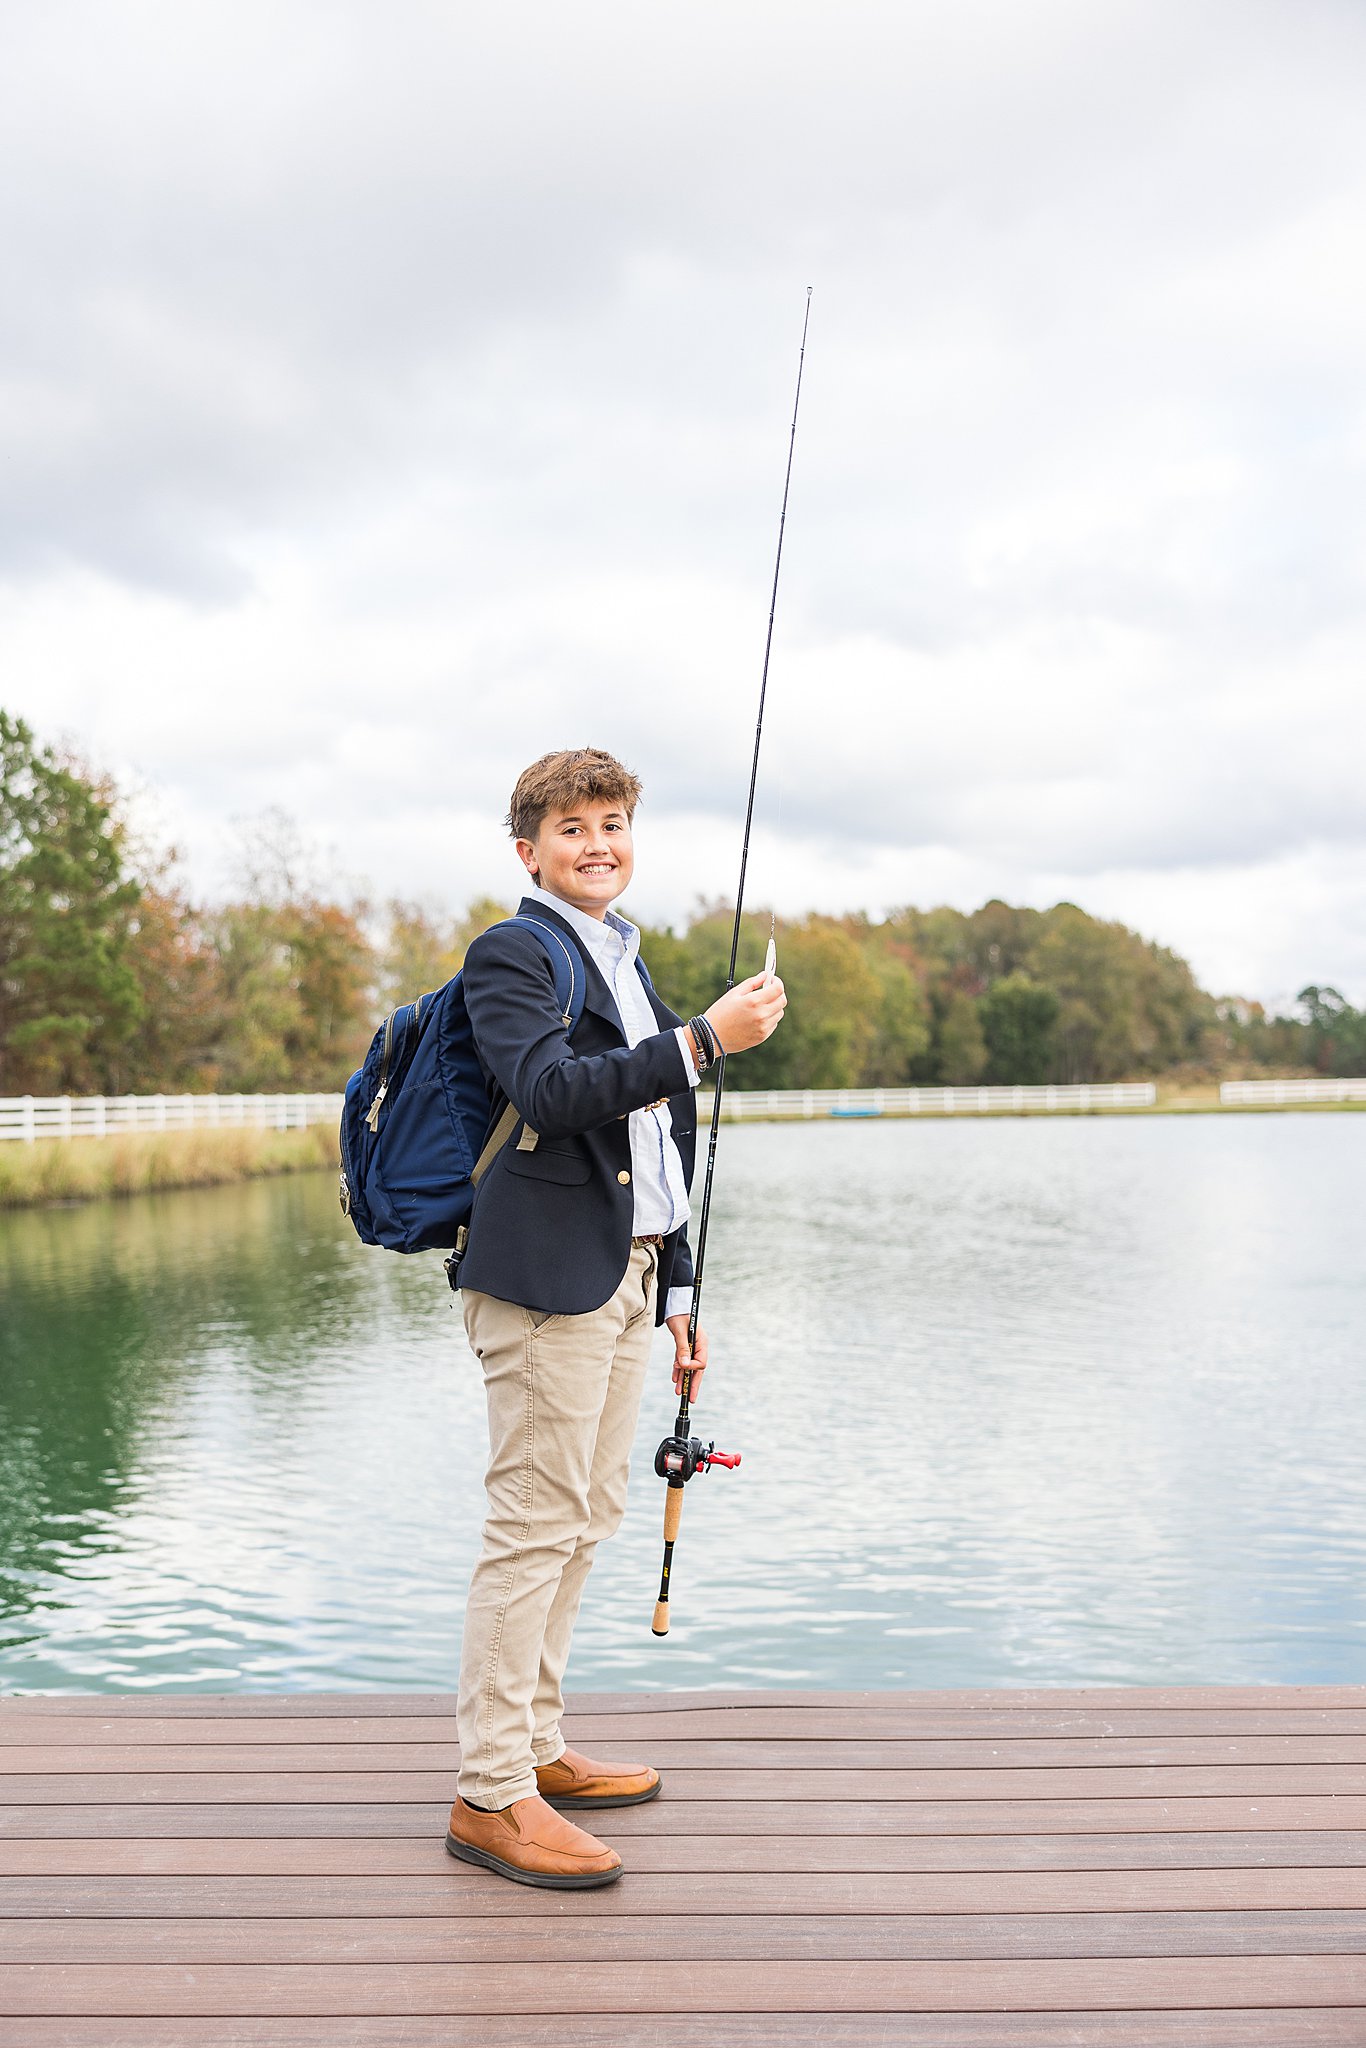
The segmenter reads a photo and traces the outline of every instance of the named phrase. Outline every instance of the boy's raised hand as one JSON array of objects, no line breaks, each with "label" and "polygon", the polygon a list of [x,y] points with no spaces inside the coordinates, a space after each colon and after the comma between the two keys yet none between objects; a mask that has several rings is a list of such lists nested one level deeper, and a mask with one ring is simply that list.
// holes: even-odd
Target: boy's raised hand
[{"label": "boy's raised hand", "polygon": [[719,998],[704,1013],[724,1052],[730,1054],[758,1045],[768,1038],[777,1027],[786,1006],[784,983],[775,976],[771,979],[762,972],[739,983]]}]

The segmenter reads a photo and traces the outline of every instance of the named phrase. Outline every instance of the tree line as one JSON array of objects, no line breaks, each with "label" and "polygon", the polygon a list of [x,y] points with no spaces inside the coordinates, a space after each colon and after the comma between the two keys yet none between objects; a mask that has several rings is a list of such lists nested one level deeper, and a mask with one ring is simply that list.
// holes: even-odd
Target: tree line
[{"label": "tree line", "polygon": [[[229,902],[192,902],[169,859],[138,845],[120,792],[109,779],[37,739],[26,724],[0,711],[0,1094],[311,1090],[341,1087],[385,1011],[455,973],[472,938],[515,906],[481,898],[456,915],[401,901],[334,900],[300,861],[285,820],[257,820],[245,847],[241,890]],[[1292,1016],[1268,1016],[1260,1004],[1203,992],[1184,959],[1124,926],[1063,902],[1043,911],[992,900],[977,910],[899,908],[883,919],[813,914],[776,923],[781,966],[791,1000],[782,1031],[744,1057],[743,1082],[751,1088],[1102,1081],[1142,1076],[1268,1072],[1366,1073],[1366,1017],[1329,986],[1306,987]],[[642,946],[661,996],[685,1016],[706,1007],[725,984],[733,910],[720,902],[700,905],[683,930],[644,928]],[[758,971],[770,932],[770,916],[756,911],[743,919],[739,972]]]}]

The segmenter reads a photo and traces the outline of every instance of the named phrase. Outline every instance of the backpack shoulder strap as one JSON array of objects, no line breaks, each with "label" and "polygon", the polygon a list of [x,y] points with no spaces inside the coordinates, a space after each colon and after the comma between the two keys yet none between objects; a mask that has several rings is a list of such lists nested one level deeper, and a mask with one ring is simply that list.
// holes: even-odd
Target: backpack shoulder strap
[{"label": "backpack shoulder strap", "polygon": [[510,1135],[518,1120],[518,1113],[515,1105],[509,1102],[489,1136],[482,1151],[469,1176],[471,1185],[477,1188],[484,1174]]},{"label": "backpack shoulder strap", "polygon": [[586,979],[582,959],[577,948],[554,927],[540,919],[518,914],[504,922],[532,931],[549,957],[555,981],[556,997],[566,1029],[572,1031],[582,1014],[586,991]]},{"label": "backpack shoulder strap", "polygon": [[[586,982],[582,960],[577,949],[553,927],[539,919],[518,915],[503,921],[532,931],[547,953],[555,980],[556,998],[566,1030],[572,1030],[582,1014],[586,991]],[[517,1108],[509,1102],[498,1120],[470,1174],[471,1184],[477,1187],[494,1158],[506,1142],[519,1119]],[[517,1149],[530,1151],[535,1148],[540,1134],[525,1126]]]}]

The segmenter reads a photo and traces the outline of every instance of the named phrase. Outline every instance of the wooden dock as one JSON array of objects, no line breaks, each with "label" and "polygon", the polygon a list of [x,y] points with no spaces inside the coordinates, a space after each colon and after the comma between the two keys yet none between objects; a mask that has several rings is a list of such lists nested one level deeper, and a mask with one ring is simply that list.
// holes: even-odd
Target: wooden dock
[{"label": "wooden dock", "polygon": [[589,1818],[628,1864],[617,1885],[581,1895],[531,1890],[454,1862],[442,1845],[457,1763],[450,1695],[9,1696],[0,1705],[0,2048],[600,2048],[1174,2048],[1366,2045],[1366,1686],[890,1692],[579,1695],[566,1732],[586,1752],[651,1760],[666,1780],[658,1801]]}]

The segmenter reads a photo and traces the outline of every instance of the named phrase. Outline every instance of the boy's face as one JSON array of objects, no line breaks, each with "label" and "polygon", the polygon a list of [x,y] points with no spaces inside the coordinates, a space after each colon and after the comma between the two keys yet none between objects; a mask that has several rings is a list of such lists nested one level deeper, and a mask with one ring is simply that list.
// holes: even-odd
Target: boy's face
[{"label": "boy's face", "polygon": [[517,852],[531,875],[547,890],[600,919],[610,904],[627,888],[634,868],[630,822],[625,812],[609,800],[589,800],[571,812],[548,811],[534,840],[518,839]]}]

